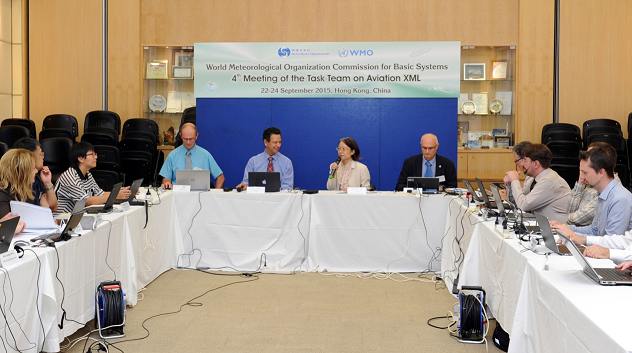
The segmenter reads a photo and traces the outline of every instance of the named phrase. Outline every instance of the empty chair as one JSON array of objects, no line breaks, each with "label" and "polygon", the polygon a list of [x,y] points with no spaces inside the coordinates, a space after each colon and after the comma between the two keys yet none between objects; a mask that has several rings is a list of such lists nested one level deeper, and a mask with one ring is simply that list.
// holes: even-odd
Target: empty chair
[{"label": "empty chair", "polygon": [[113,171],[107,170],[99,170],[95,168],[91,168],[90,172],[95,181],[99,186],[99,187],[105,191],[111,191],[114,184],[121,182],[121,177],[119,173]]},{"label": "empty chair", "polygon": [[5,143],[11,148],[15,142],[21,138],[26,137],[30,137],[30,131],[25,127],[17,125],[8,125],[0,127],[0,141]]},{"label": "empty chair", "polygon": [[92,111],[86,114],[84,125],[84,132],[88,132],[91,128],[95,127],[106,128],[116,131],[117,137],[121,132],[121,121],[120,117],[117,113],[109,111],[103,111],[99,110],[97,111]]},{"label": "empty chair", "polygon": [[70,152],[74,143],[71,139],[62,137],[55,137],[46,139],[40,142],[42,150],[44,153],[44,165],[49,167],[52,174],[53,183],[57,180],[62,173],[68,169],[70,164],[69,160]]},{"label": "empty chair", "polygon": [[111,134],[106,133],[92,132],[87,132],[82,135],[81,140],[83,142],[88,142],[94,145],[100,145],[117,146],[118,144]]},{"label": "empty chair", "polygon": [[632,131],[632,111],[628,116],[628,136],[630,136],[630,131]]},{"label": "empty chair", "polygon": [[71,138],[74,142],[78,136],[78,121],[74,116],[66,114],[53,114],[45,117],[42,126],[42,130],[53,129],[64,129],[70,131],[73,137]]},{"label": "empty chair", "polygon": [[143,184],[144,186],[148,185],[152,182],[154,170],[152,168],[150,161],[144,158],[136,158],[130,157],[128,153],[122,153],[121,158],[121,168],[122,172],[125,176],[126,184],[131,184],[133,180],[143,178]]},{"label": "empty chair", "polygon": [[0,142],[0,159],[4,153],[8,151],[9,147],[6,143],[2,142]]},{"label": "empty chair", "polygon": [[615,172],[618,174],[619,178],[621,181],[622,185],[628,189],[630,188],[630,170],[628,166],[623,164],[616,164],[615,168]]},{"label": "empty chair", "polygon": [[135,119],[128,119],[123,125],[122,135],[122,139],[128,138],[132,138],[154,136],[150,139],[156,144],[160,139],[160,131],[158,125],[155,121],[147,119],[141,118],[137,118]]},{"label": "empty chair", "polygon": [[615,150],[622,151],[627,151],[627,142],[624,137],[618,134],[604,133],[594,133],[589,135],[587,139],[587,146],[594,142],[605,142],[613,146]]},{"label": "empty chair", "polygon": [[97,166],[91,170],[109,170],[121,174],[120,163],[120,156],[118,148],[113,146],[99,145],[94,145],[94,151],[98,157]]},{"label": "empty chair", "polygon": [[183,112],[183,116],[186,115],[191,114],[195,114],[196,112],[196,106],[194,106],[192,107],[186,108]]},{"label": "empty chair", "polygon": [[[567,164],[551,164],[550,168],[555,171],[567,182],[569,186],[574,185],[578,178],[579,174],[579,163],[575,165]],[[577,159],[578,163],[579,159]]]},{"label": "empty chair", "polygon": [[30,137],[35,138],[37,138],[35,122],[29,119],[15,118],[7,118],[9,119],[4,119],[1,124],[1,126],[5,126],[12,125],[22,126],[28,129],[30,133]]},{"label": "empty chair", "polygon": [[546,146],[551,150],[553,157],[572,157],[577,158],[581,149],[582,145],[581,141],[551,141],[546,143]]},{"label": "empty chair", "polygon": [[574,132],[578,135],[581,136],[581,131],[579,127],[573,124],[565,123],[550,123],[552,124],[547,124],[543,126],[542,131],[542,136],[541,143],[546,143],[545,136],[546,133],[554,131],[561,131]]},{"label": "empty chair", "polygon": [[40,131],[39,138],[39,142],[48,138],[59,137],[63,137],[68,138],[74,141],[75,141],[75,137],[72,132],[66,129],[62,128],[48,128]]},{"label": "empty chair", "polygon": [[574,131],[559,130],[559,131],[553,130],[555,131],[549,131],[542,135],[542,143],[545,144],[552,141],[572,141],[577,143],[582,144],[582,138],[580,134]]},{"label": "empty chair", "polygon": [[185,124],[186,123],[191,123],[195,125],[196,125],[196,114],[195,112],[184,115],[183,115],[181,119],[181,125]]},{"label": "empty chair", "polygon": [[621,131],[621,124],[617,121],[610,119],[593,119],[584,122],[582,132],[584,143],[584,147],[588,147],[587,139],[590,134],[598,131],[604,133],[616,133],[617,131]]}]

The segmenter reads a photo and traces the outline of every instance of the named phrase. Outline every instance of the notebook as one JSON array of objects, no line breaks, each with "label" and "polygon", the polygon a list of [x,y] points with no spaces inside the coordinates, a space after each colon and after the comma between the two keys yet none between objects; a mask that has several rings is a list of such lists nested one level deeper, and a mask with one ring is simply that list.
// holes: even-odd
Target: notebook
[{"label": "notebook", "polygon": [[[541,233],[544,242],[547,248],[560,255],[572,255],[566,245],[562,244],[557,244],[555,239],[554,234],[550,226],[548,218],[542,214],[535,212],[535,214]],[[582,251],[585,249],[585,246],[581,245],[577,247]]]},{"label": "notebook", "polygon": [[281,190],[280,172],[249,172],[248,174],[249,186],[258,186],[265,187],[265,192],[277,192]]},{"label": "notebook", "polygon": [[7,252],[10,248],[12,240],[20,218],[19,216],[18,216],[11,219],[0,222],[0,240],[1,238],[0,247],[0,254]]},{"label": "notebook", "polygon": [[81,211],[72,214],[64,226],[63,230],[47,234],[43,234],[38,236],[31,239],[31,242],[34,242],[38,240],[45,239],[69,239],[73,229],[75,229],[80,222],[84,214],[83,211]]},{"label": "notebook", "polygon": [[591,279],[601,285],[632,285],[632,274],[629,270],[623,271],[613,268],[594,268],[586,259],[582,253],[572,241],[564,235],[560,234],[561,237],[573,256],[583,268],[583,273]]},{"label": "notebook", "polygon": [[477,203],[484,203],[484,201],[479,197],[477,193],[473,188],[471,184],[468,180],[463,179],[462,181],[468,190],[469,192]]},{"label": "notebook", "polygon": [[439,187],[440,183],[438,177],[407,177],[407,187],[416,189],[421,188],[423,194],[437,194],[439,191]]},{"label": "notebook", "polygon": [[131,193],[128,199],[117,199],[114,204],[120,204],[124,202],[128,202],[131,206],[143,206],[145,202],[141,201],[134,201],[134,199],[144,179],[140,178],[141,179],[134,180],[131,185],[130,188]]},{"label": "notebook", "polygon": [[122,183],[116,183],[113,187],[107,200],[103,206],[99,206],[89,207],[85,209],[85,212],[90,214],[103,213],[108,213],[112,212],[114,203],[119,192],[122,186]]},{"label": "notebook", "polygon": [[191,191],[206,191],[210,190],[210,170],[196,169],[198,170],[176,170],[176,181],[178,185],[189,185]]}]

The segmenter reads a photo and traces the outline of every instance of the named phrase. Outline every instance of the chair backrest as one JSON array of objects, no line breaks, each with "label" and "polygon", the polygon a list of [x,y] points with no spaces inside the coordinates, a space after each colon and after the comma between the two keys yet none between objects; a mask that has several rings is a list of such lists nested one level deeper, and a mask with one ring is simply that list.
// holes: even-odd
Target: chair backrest
[{"label": "chair backrest", "polygon": [[618,164],[615,167],[615,171],[618,175],[620,180],[621,180],[622,185],[628,189],[630,188],[630,180],[631,182],[630,175],[630,171],[628,165]]},{"label": "chair backrest", "polygon": [[552,131],[562,131],[575,132],[579,135],[581,136],[581,131],[579,127],[573,124],[565,123],[550,123],[552,124],[547,124],[543,126],[542,131],[542,136],[541,143],[545,144],[546,140],[544,138],[545,134]]},{"label": "chair backrest", "polygon": [[87,132],[82,135],[81,140],[83,142],[88,142],[93,145],[102,145],[117,146],[117,140],[116,142],[111,134],[94,132]]},{"label": "chair backrest", "polygon": [[122,135],[121,141],[122,141],[126,139],[142,139],[151,141],[153,145],[157,145],[157,141],[156,136],[152,133],[147,132],[143,131],[124,131]]},{"label": "chair backrest", "polygon": [[58,137],[63,137],[68,138],[74,141],[75,141],[75,137],[71,131],[64,128],[48,128],[41,130],[39,134],[39,141],[41,141],[49,138]]},{"label": "chair backrest", "polygon": [[594,142],[605,142],[613,146],[616,150],[626,152],[627,156],[627,142],[624,137],[618,134],[608,133],[600,133],[596,132],[591,134],[587,137],[587,146]]},{"label": "chair backrest", "polygon": [[90,173],[93,177],[96,182],[99,186],[99,187],[105,191],[112,191],[113,185],[120,182],[121,178],[120,174],[114,171],[106,170],[101,170],[91,169]]},{"label": "chair backrest", "polygon": [[568,141],[577,142],[582,144],[582,139],[580,134],[574,131],[564,130],[550,130],[543,134],[542,139],[542,143],[545,144],[552,141]]},{"label": "chair backrest", "polygon": [[94,145],[94,149],[98,156],[97,166],[102,163],[112,163],[116,164],[120,166],[120,155],[119,150],[116,146],[102,145]]},{"label": "chair backrest", "polygon": [[621,131],[621,125],[618,121],[610,119],[591,119],[593,120],[588,120],[583,123],[582,132],[584,143],[584,147],[587,147],[587,138],[591,131],[597,131],[594,129],[599,129],[599,131],[611,131],[613,132],[617,130]]},{"label": "chair backrest", "polygon": [[30,137],[35,138],[37,138],[36,127],[34,121],[30,120],[31,119],[13,118],[7,118],[9,119],[4,119],[0,125],[1,126],[15,125],[20,126],[26,127],[29,131],[30,133]]},{"label": "chair backrest", "polygon": [[546,143],[546,145],[552,153],[553,157],[565,157],[578,158],[582,147],[581,141],[551,141]]},{"label": "chair backrest", "polygon": [[154,170],[151,163],[147,160],[143,158],[128,158],[127,154],[128,152],[122,152],[121,163],[121,170],[125,175],[125,179],[130,183],[134,180],[138,179],[143,178],[143,185],[149,185],[155,177],[154,176]]},{"label": "chair backrest", "polygon": [[577,180],[579,173],[579,165],[571,165],[555,164],[551,164],[550,168],[557,172],[567,183],[569,186],[573,186]]},{"label": "chair backrest", "polygon": [[122,132],[123,134],[123,139],[127,133],[136,132],[142,132],[151,134],[155,136],[154,141],[155,142],[159,141],[160,133],[158,124],[154,121],[149,119],[139,118],[135,118],[133,119],[129,119],[123,124],[123,128]]},{"label": "chair backrest", "polygon": [[78,135],[78,121],[74,116],[66,114],[53,114],[47,116],[44,120],[42,126],[42,130],[53,128],[60,129],[65,129],[71,131],[74,141]]},{"label": "chair backrest", "polygon": [[0,142],[0,157],[1,159],[2,155],[8,151],[9,147],[6,143],[2,142]]},{"label": "chair backrest", "polygon": [[90,127],[102,127],[111,129],[115,131],[119,136],[121,132],[121,120],[119,115],[115,112],[98,110],[99,111],[92,111],[86,114],[84,125],[84,132],[88,132]]},{"label": "chair backrest", "polygon": [[52,179],[56,181],[62,173],[68,169],[70,165],[69,157],[74,141],[68,138],[62,137],[56,137],[54,138],[50,138],[40,141],[42,150],[44,153],[44,165],[50,169],[52,175]]},{"label": "chair backrest", "polygon": [[17,125],[7,125],[0,127],[0,141],[5,143],[11,148],[15,142],[21,138],[26,137],[30,137],[30,131],[25,127]]},{"label": "chair backrest", "polygon": [[186,123],[191,123],[195,125],[196,125],[196,113],[194,112],[182,116],[181,120],[180,129],[182,125]]},{"label": "chair backrest", "polygon": [[192,107],[186,108],[183,112],[183,116],[190,114],[196,114],[196,106],[194,106]]},{"label": "chair backrest", "polygon": [[632,131],[632,111],[628,116],[628,136],[630,136],[630,131]]}]

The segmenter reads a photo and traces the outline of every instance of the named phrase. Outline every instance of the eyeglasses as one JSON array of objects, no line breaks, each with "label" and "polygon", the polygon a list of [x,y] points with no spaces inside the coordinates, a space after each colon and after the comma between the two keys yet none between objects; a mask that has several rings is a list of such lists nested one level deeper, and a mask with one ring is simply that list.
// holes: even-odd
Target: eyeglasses
[{"label": "eyeglasses", "polygon": [[36,154],[42,157],[46,156],[45,155],[44,152],[40,152],[36,153]]},{"label": "eyeglasses", "polygon": [[520,161],[524,159],[524,157],[514,160],[514,163],[518,163]]},{"label": "eyeglasses", "polygon": [[336,151],[342,152],[350,150],[350,148],[343,148],[345,147],[341,148],[339,147],[335,149],[337,150]]},{"label": "eyeglasses", "polygon": [[422,148],[421,146],[422,150],[426,151],[430,151],[434,150],[437,146],[436,145],[431,147],[426,147],[422,146]]},{"label": "eyeglasses", "polygon": [[96,158],[97,157],[97,153],[95,152],[89,152],[91,153],[87,153],[86,156],[86,157],[92,155]]}]

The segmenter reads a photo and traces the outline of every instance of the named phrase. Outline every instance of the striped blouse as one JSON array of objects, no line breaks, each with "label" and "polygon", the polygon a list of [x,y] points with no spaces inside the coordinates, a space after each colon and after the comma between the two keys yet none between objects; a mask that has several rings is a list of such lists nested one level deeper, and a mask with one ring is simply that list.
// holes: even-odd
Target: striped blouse
[{"label": "striped blouse", "polygon": [[55,185],[55,190],[58,200],[58,207],[57,212],[62,213],[68,213],[72,211],[76,201],[89,197],[102,195],[104,192],[98,185],[89,171],[84,177],[78,169],[71,167],[60,176]]}]

